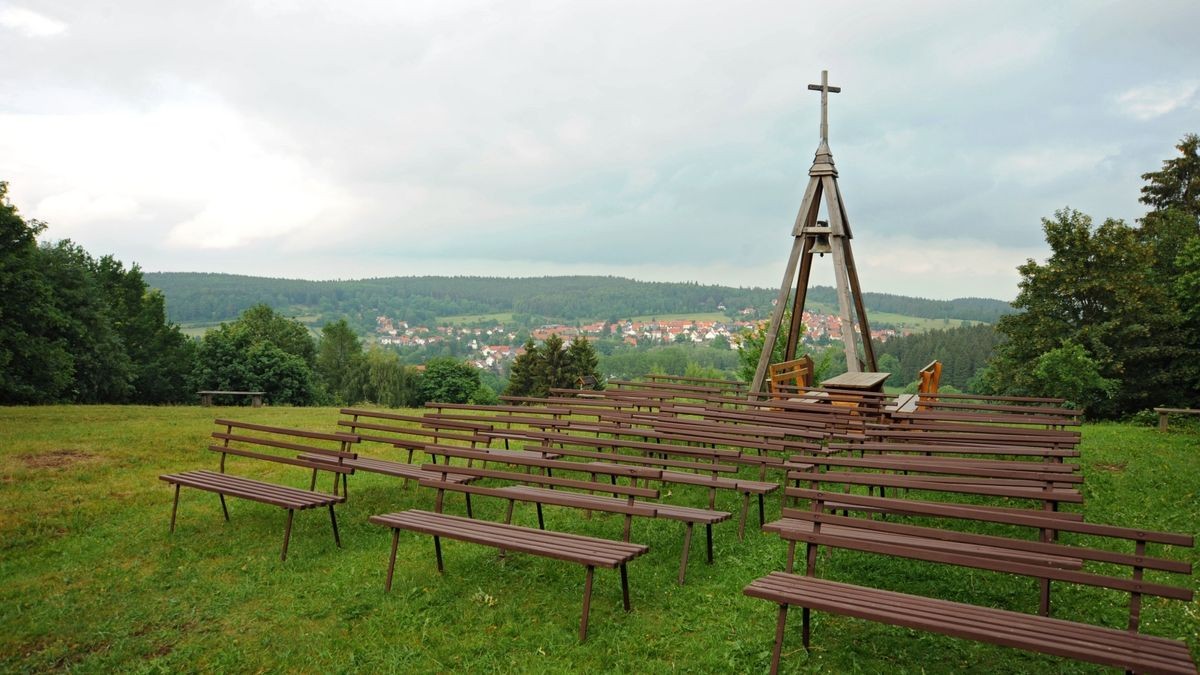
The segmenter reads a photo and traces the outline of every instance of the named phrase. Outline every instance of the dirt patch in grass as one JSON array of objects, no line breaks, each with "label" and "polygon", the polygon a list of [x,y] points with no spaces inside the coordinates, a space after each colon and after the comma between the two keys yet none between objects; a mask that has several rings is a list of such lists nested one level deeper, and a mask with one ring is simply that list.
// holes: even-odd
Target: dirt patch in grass
[{"label": "dirt patch in grass", "polygon": [[1116,462],[1114,463],[1096,463],[1093,467],[1099,470],[1114,473],[1119,473],[1125,471],[1127,464],[1126,462]]},{"label": "dirt patch in grass", "polygon": [[96,456],[79,450],[67,449],[59,449],[48,452],[34,455],[20,455],[27,468],[60,468],[91,459]]},{"label": "dirt patch in grass", "polygon": [[163,657],[173,652],[174,646],[170,644],[163,644],[143,657],[146,660],[151,660]]}]

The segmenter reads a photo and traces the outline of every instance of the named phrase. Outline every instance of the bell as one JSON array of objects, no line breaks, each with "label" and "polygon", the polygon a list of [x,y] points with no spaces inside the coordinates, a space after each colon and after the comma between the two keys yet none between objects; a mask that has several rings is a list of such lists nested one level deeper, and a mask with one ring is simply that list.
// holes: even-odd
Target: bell
[{"label": "bell", "polygon": [[823,257],[824,253],[831,253],[832,249],[830,244],[829,235],[825,234],[816,234],[814,236],[811,248],[811,252],[816,253]]}]

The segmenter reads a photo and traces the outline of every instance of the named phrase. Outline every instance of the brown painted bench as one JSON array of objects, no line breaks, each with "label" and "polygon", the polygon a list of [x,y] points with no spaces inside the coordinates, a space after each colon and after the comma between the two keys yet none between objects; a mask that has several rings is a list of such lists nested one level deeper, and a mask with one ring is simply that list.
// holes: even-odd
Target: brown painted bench
[{"label": "brown painted bench", "polygon": [[[810,613],[811,609],[1136,671],[1171,673],[1196,673],[1196,668],[1186,643],[1139,633],[1143,595],[1191,602],[1193,590],[1144,580],[1144,570],[1191,574],[1191,564],[1147,555],[1147,544],[1193,547],[1192,536],[1061,520],[1044,514],[989,514],[959,505],[912,504],[906,507],[913,515],[952,519],[961,518],[1076,534],[1132,543],[1133,553],[1050,542],[971,533],[826,513],[826,502],[846,500],[846,496],[835,492],[795,489],[796,494],[812,501],[812,511],[784,509],[785,520],[805,525],[775,529],[789,543],[788,568],[753,581],[743,592],[779,606],[770,672],[778,672],[788,606],[802,606],[802,642],[807,650],[810,643]],[[821,545],[1038,579],[1042,594],[1038,615],[1030,614],[816,578],[817,549]],[[1123,630],[1051,617],[1050,588],[1052,582],[1113,589],[1131,594],[1127,629]],[[792,574],[795,544],[805,543],[805,575]],[[1129,577],[1086,569],[1098,563],[1108,568],[1119,566],[1133,572]],[[862,505],[907,501],[854,496]],[[1078,559],[1081,565],[1063,564]]]},{"label": "brown painted bench", "polygon": [[[591,460],[600,464],[631,464],[661,469],[661,482],[702,487],[709,491],[708,509],[715,510],[716,490],[729,490],[738,492],[743,498],[739,520],[738,537],[743,539],[750,498],[757,495],[759,510],[759,525],[764,523],[764,496],[779,489],[778,483],[748,480],[720,475],[737,472],[737,466],[719,463],[724,459],[737,459],[737,451],[719,450],[682,446],[683,459],[672,458],[675,446],[608,439],[596,439],[549,432],[513,432],[513,437],[527,441],[537,441],[539,445],[525,445],[524,451],[553,451],[559,455]],[[631,455],[617,452],[622,449],[631,449],[658,455]],[[594,448],[590,450],[574,449],[575,447]]]},{"label": "brown painted bench", "polygon": [[[218,494],[225,520],[230,520],[225,497],[230,496],[284,508],[287,513],[281,560],[286,560],[294,512],[327,506],[336,545],[341,546],[333,505],[345,501],[345,494],[338,495],[339,477],[354,472],[354,467],[345,463],[356,459],[356,453],[350,451],[351,445],[359,442],[359,437],[349,434],[315,432],[218,419],[214,423],[225,430],[210,434],[222,444],[209,444],[208,450],[221,453],[219,472],[203,470],[161,475],[160,479],[175,486],[170,531],[174,531],[181,487],[188,487]],[[313,484],[306,490],[225,474],[227,455],[251,458],[313,469]],[[314,492],[316,469],[334,472],[333,494]],[[283,450],[323,458],[315,460],[269,454],[263,450]],[[318,446],[313,441],[324,441],[337,448]]]},{"label": "brown painted bench", "polygon": [[586,568],[583,602],[579,633],[580,641],[585,641],[587,636],[594,572],[595,567],[620,568],[624,609],[628,612],[631,608],[626,563],[650,550],[645,545],[484,521],[419,510],[370,516],[369,522],[393,529],[393,537],[386,584],[387,591],[391,589],[400,529],[433,536],[438,573],[444,572],[440,538],[443,537],[497,548],[503,551],[512,551],[576,563]]},{"label": "brown painted bench", "polygon": [[[386,590],[391,590],[397,553],[399,531],[403,529],[433,536],[438,572],[444,572],[440,539],[444,537],[498,548],[502,556],[511,551],[551,558],[583,565],[586,571],[579,635],[582,642],[587,636],[594,568],[620,568],[624,607],[629,612],[630,604],[626,563],[650,550],[646,545],[629,542],[633,516],[655,517],[656,505],[634,502],[635,497],[657,497],[659,491],[630,485],[617,485],[549,475],[553,468],[566,469],[561,461],[542,459],[532,452],[527,459],[518,452],[481,451],[447,447],[431,446],[426,449],[427,454],[442,456],[446,463],[424,465],[424,469],[433,477],[421,480],[421,486],[437,490],[434,512],[416,510],[372,516],[370,522],[392,529],[392,543],[386,579]],[[590,497],[571,490],[600,490],[624,496],[609,502],[589,504],[592,509],[624,515],[623,541],[546,530],[542,504],[579,507],[579,499]],[[442,514],[446,490],[501,498],[509,501],[504,523],[498,523]],[[505,487],[464,483],[445,479],[453,471],[462,471],[473,478],[556,487],[540,498],[526,498]],[[546,471],[545,476],[477,467],[452,467],[448,463],[452,457],[481,462],[536,466]],[[538,529],[511,525],[514,501],[532,501],[537,505]],[[656,471],[633,467],[597,471],[633,479],[655,477]]]},{"label": "brown painted bench", "polygon": [[[662,472],[658,468],[609,464],[601,465],[579,462],[545,459],[533,452],[517,451],[496,457],[496,451],[475,451],[458,448],[427,446],[426,454],[490,463],[498,462],[524,468],[542,469],[545,475],[525,474],[491,469],[433,464],[425,465],[426,471],[445,470],[517,483],[497,488],[472,485],[438,484],[439,498],[442,490],[452,490],[492,496],[509,500],[510,512],[514,501],[534,503],[537,509],[539,525],[543,524],[542,505],[562,506],[582,510],[625,514],[624,538],[628,539],[633,516],[667,519],[683,522],[685,526],[678,579],[680,586],[685,582],[693,530],[696,524],[705,525],[707,546],[707,563],[713,563],[713,525],[731,518],[730,512],[651,502],[634,502],[635,496],[655,500],[661,493],[656,489],[614,484],[616,478],[625,477],[631,481],[642,480],[660,481]],[[608,484],[562,477],[560,472],[575,472],[613,477],[614,481]],[[606,494],[583,494],[562,488],[583,489]],[[434,487],[433,482],[425,481],[422,485]]]}]

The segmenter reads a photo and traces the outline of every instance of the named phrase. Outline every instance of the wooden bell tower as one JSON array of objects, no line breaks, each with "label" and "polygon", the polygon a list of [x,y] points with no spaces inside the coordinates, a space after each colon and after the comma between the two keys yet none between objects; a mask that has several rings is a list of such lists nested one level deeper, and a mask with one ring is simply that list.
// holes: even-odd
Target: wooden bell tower
[{"label": "wooden bell tower", "polygon": [[[788,299],[795,287],[785,360],[795,359],[814,254],[831,254],[834,269],[842,337],[849,372],[876,371],[877,366],[870,339],[870,331],[850,243],[852,232],[837,181],[837,172],[828,143],[828,93],[840,93],[840,87],[828,86],[828,71],[822,71],[821,84],[810,84],[807,89],[821,92],[821,139],[809,172],[810,179],[791,233],[794,239],[773,313],[767,330],[763,349],[750,390],[753,395],[763,390],[764,379],[779,332]],[[818,220],[822,200],[825,204],[825,219]],[[856,344],[860,339],[862,343],[861,358]]]}]

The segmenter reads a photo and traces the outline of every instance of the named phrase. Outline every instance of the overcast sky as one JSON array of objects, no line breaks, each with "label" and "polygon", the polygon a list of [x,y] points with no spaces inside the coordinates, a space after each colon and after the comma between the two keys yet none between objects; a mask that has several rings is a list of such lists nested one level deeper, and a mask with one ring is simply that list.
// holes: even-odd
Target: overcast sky
[{"label": "overcast sky", "polygon": [[[48,239],[72,238],[95,255],[110,254],[149,271],[211,271],[318,279],[427,274],[477,275],[610,274],[646,279],[779,287],[795,216],[819,138],[819,95],[805,89],[825,68],[842,93],[830,95],[830,133],[864,290],[944,298],[974,295],[1011,299],[1017,291],[1017,264],[1046,254],[1039,221],[1066,205],[1095,217],[1138,218],[1140,174],[1158,169],[1185,132],[1200,132],[1200,2],[776,2],[289,2],[284,0],[71,2],[0,1],[0,174],[22,214],[48,222]],[[827,256],[814,274],[814,284],[832,280]]]}]

